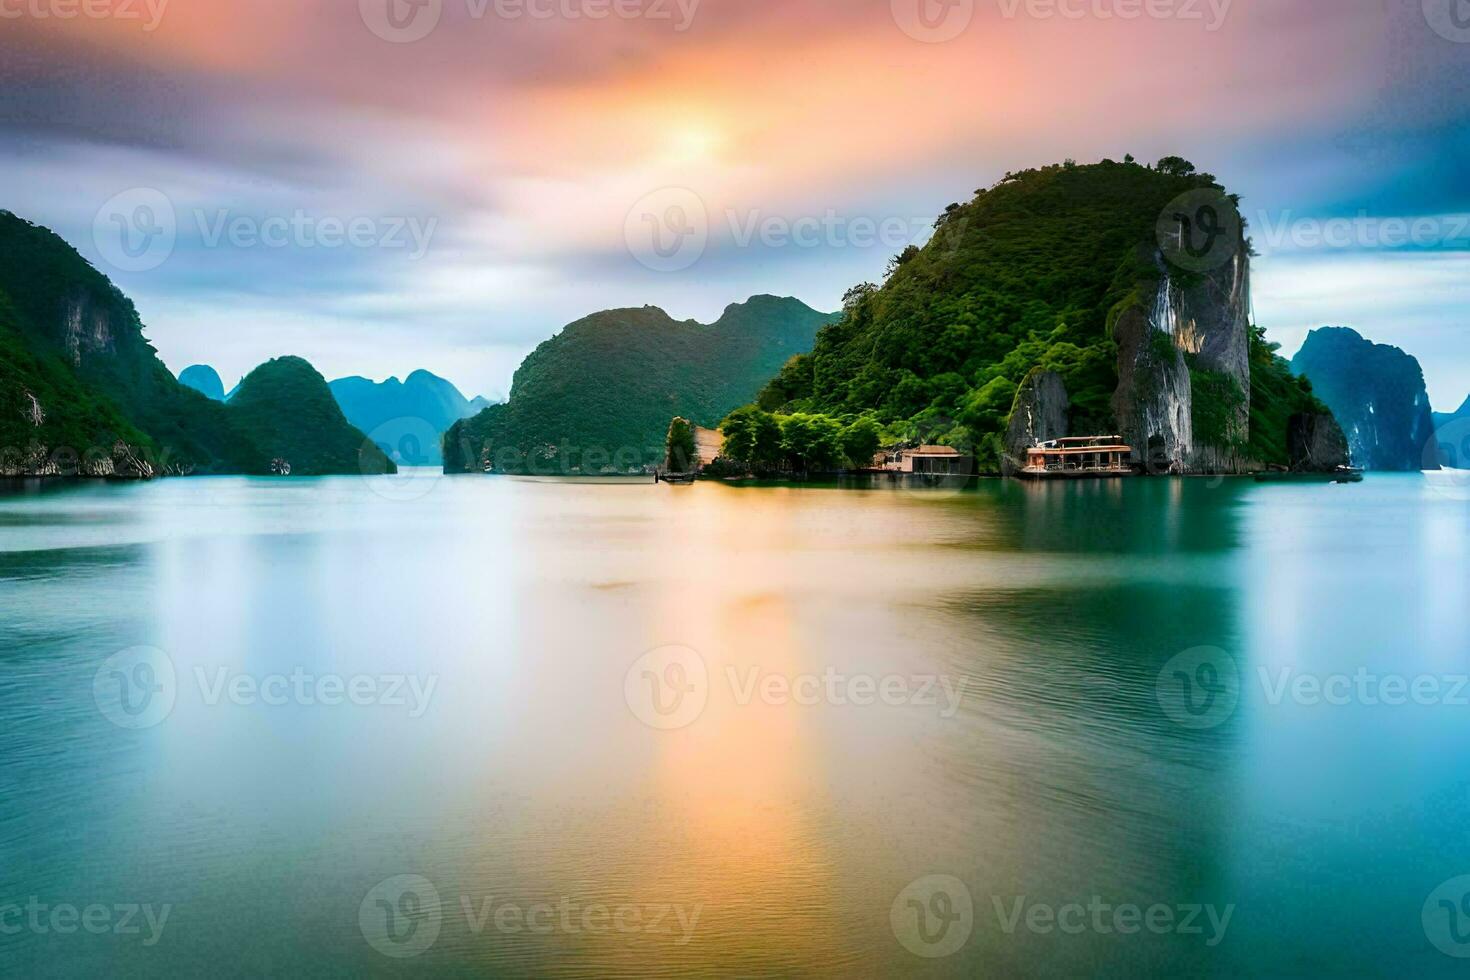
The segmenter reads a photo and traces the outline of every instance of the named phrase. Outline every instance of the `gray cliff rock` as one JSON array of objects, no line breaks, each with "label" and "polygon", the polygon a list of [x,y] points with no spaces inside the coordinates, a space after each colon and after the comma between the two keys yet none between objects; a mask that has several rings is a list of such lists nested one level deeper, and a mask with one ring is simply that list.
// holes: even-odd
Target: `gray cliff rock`
[{"label": "gray cliff rock", "polygon": [[1068,422],[1070,407],[1070,399],[1062,378],[1057,372],[1036,369],[1029,374],[1018,391],[1013,408],[1005,442],[1006,457],[1003,468],[1011,471],[1024,463],[1026,450],[1037,443],[1065,437],[1069,434]]},{"label": "gray cliff rock", "polygon": [[[1153,258],[1161,276],[1149,303],[1137,303],[1117,316],[1113,335],[1119,349],[1119,384],[1112,401],[1121,433],[1135,450],[1134,459],[1152,473],[1245,472],[1250,466],[1236,447],[1248,432],[1250,379],[1250,256],[1241,248],[1215,270],[1184,275],[1158,255]],[[1195,375],[1211,378],[1215,388],[1238,392],[1239,397],[1229,409],[1231,418],[1225,428],[1236,436],[1222,444],[1211,444],[1195,431]]]},{"label": "gray cliff rock", "polygon": [[1331,414],[1299,413],[1290,418],[1288,424],[1288,451],[1293,471],[1326,472],[1350,464],[1348,441],[1342,429]]},{"label": "gray cliff rock", "polygon": [[1438,468],[1434,423],[1422,370],[1417,360],[1399,348],[1370,342],[1352,329],[1335,327],[1313,330],[1292,363],[1293,370],[1311,380],[1315,393],[1331,410],[1344,429],[1355,463],[1370,470],[1407,471]]}]

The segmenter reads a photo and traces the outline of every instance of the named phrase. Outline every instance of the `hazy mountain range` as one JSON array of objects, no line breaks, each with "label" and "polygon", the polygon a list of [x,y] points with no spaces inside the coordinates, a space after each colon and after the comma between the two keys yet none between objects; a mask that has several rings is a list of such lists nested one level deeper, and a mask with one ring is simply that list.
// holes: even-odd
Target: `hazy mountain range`
[{"label": "hazy mountain range", "polygon": [[[484,397],[467,399],[450,381],[420,369],[401,381],[395,377],[382,382],[354,376],[331,381],[328,387],[345,418],[368,436],[399,463],[407,465],[439,465],[442,461],[440,437],[454,422],[472,417],[496,403]],[[179,374],[179,382],[216,401],[233,402],[239,387],[226,394],[218,373],[208,365],[192,365]]]}]

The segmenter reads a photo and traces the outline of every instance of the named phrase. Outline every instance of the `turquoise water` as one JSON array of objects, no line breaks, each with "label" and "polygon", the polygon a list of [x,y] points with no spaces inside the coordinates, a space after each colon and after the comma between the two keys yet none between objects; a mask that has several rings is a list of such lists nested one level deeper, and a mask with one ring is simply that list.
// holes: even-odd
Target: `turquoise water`
[{"label": "turquoise water", "polygon": [[19,976],[216,974],[585,976],[1464,975],[1470,947],[1470,756],[1470,642],[1470,504],[1406,475],[1348,487],[1161,480],[1038,486],[993,482],[966,493],[558,483],[413,475],[386,480],[174,480],[145,485],[13,485],[0,500],[0,971]]}]

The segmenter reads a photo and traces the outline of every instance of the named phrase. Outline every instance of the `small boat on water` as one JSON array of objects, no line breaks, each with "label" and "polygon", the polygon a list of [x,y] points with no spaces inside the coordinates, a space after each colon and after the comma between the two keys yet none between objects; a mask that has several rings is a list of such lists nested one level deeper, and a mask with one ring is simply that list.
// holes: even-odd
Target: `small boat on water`
[{"label": "small boat on water", "polygon": [[691,472],[674,474],[655,471],[655,483],[664,483],[678,485],[684,485],[693,484],[697,478],[697,473]]},{"label": "small boat on water", "polygon": [[1432,488],[1441,491],[1470,498],[1470,470],[1446,466],[1437,471],[1423,471],[1423,475]]},{"label": "small boat on water", "polygon": [[1254,480],[1259,483],[1321,483],[1344,484],[1359,483],[1364,480],[1364,471],[1360,468],[1340,467],[1334,470],[1317,472],[1309,471],[1272,471],[1257,473]]}]

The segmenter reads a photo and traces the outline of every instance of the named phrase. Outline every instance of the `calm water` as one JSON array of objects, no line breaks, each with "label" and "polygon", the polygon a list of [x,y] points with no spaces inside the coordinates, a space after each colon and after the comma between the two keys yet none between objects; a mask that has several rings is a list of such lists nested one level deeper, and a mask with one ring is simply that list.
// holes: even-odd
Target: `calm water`
[{"label": "calm water", "polygon": [[[1416,477],[1377,477],[1356,488],[1166,481],[1041,486],[989,483],[970,493],[601,485],[411,476],[389,482],[209,480],[13,489],[0,499],[0,972],[20,976],[211,974],[584,976],[763,975],[1463,975],[1469,946],[1470,784],[1470,642],[1470,503],[1434,493]],[[1402,705],[1393,681],[1439,685]]]}]

